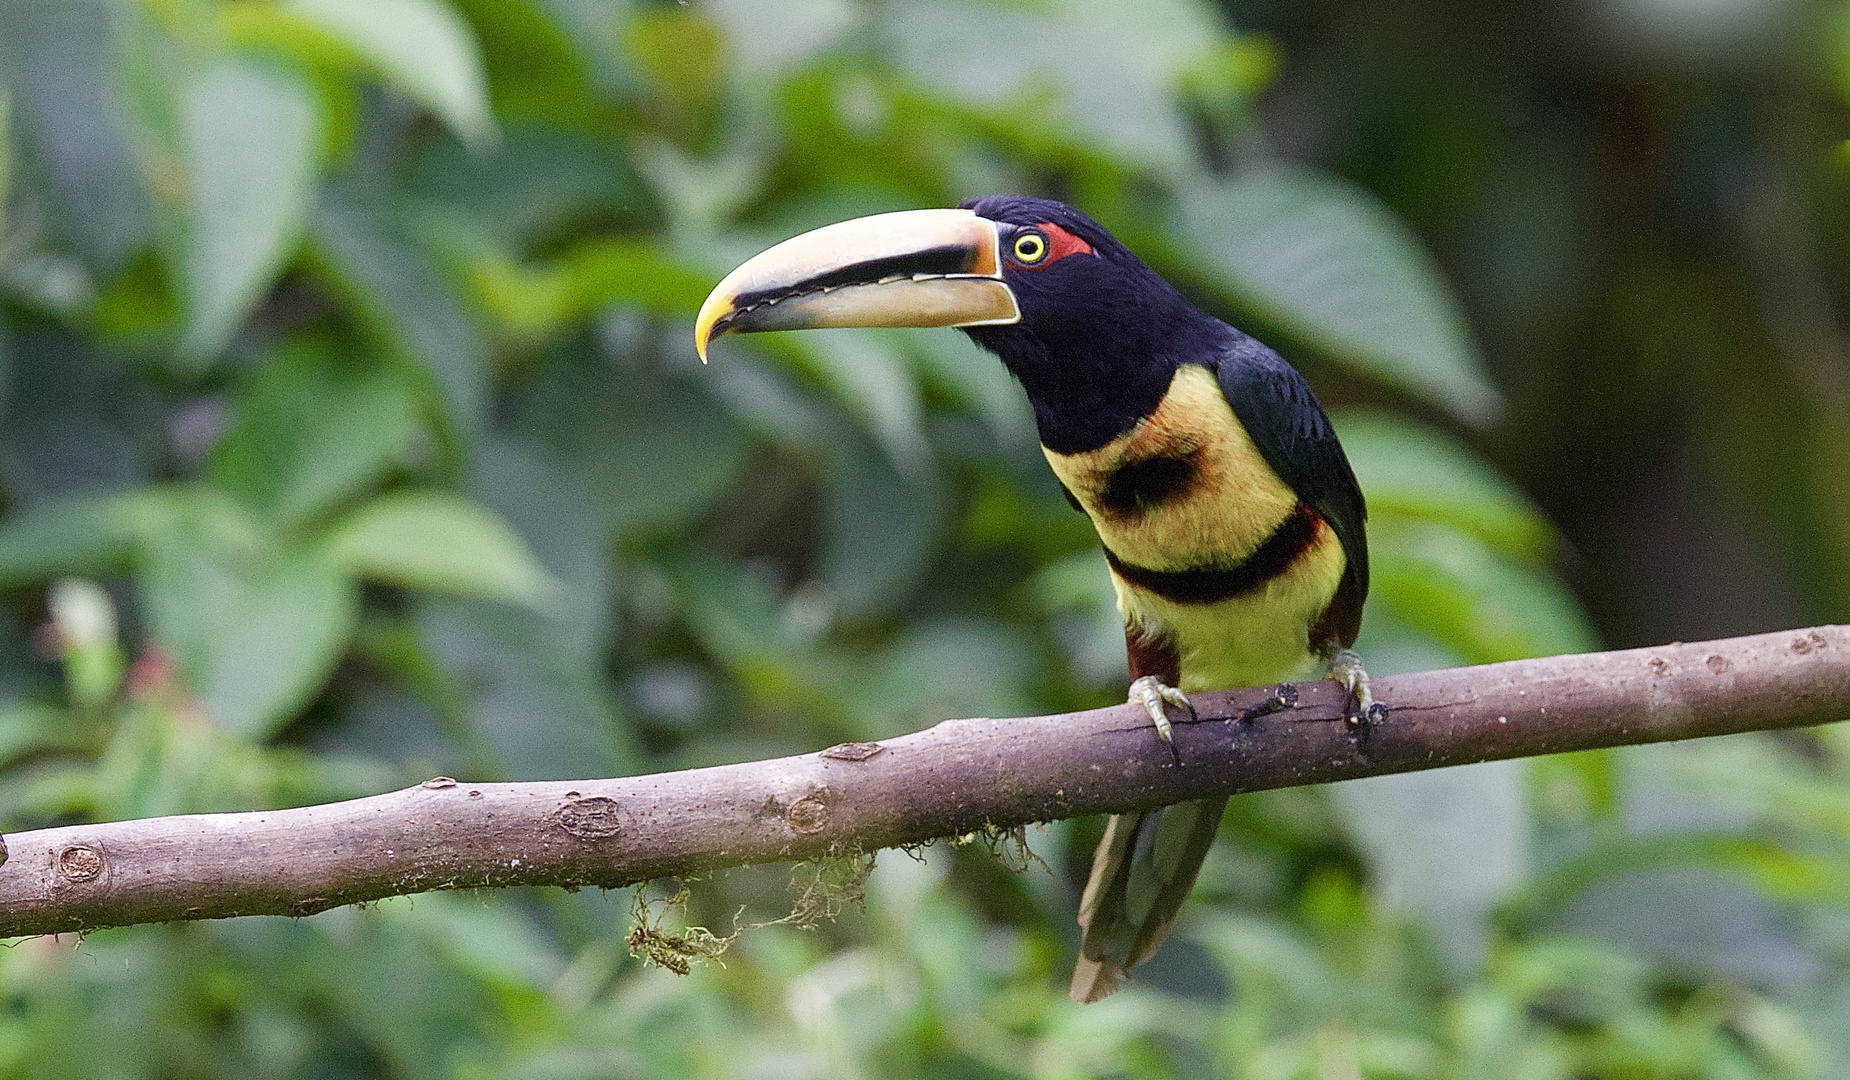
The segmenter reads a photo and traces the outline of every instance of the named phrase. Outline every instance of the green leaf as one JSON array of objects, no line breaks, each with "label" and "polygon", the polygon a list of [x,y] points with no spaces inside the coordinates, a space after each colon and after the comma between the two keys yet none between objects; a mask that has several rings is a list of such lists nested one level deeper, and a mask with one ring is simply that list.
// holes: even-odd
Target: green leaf
[{"label": "green leaf", "polygon": [[1436,638],[1431,632],[1406,625],[1396,618],[1383,596],[1381,588],[1375,587],[1366,607],[1360,634],[1353,648],[1364,658],[1370,675],[1385,675],[1438,670],[1469,665],[1470,661],[1454,647]]},{"label": "green leaf", "polygon": [[342,39],[373,64],[386,81],[440,117],[461,138],[477,148],[493,142],[496,132],[488,102],[486,82],[478,46],[469,25],[452,8],[438,0],[289,0],[289,9]]},{"label": "green leaf", "polygon": [[410,588],[447,592],[508,601],[542,609],[550,605],[559,587],[507,523],[475,502],[456,496],[436,493],[410,492],[383,496],[372,501],[335,527],[327,538],[328,551],[349,574]]},{"label": "green leaf", "polygon": [[567,973],[569,957],[558,940],[513,906],[489,907],[462,893],[431,893],[421,898],[417,908],[396,913],[399,918],[415,919],[423,925],[424,933],[472,977],[499,988],[504,993],[521,992],[534,985],[551,985]]},{"label": "green leaf", "polygon": [[1838,8],[1834,17],[1829,19],[1825,33],[1827,54],[1831,75],[1836,83],[1839,94],[1845,101],[1850,101],[1850,10]]},{"label": "green leaf", "polygon": [[1034,598],[1051,619],[1055,633],[1068,657],[1072,677],[1084,685],[1121,685],[1128,681],[1124,624],[1108,568],[1100,553],[1095,548],[1068,554],[1039,569],[1028,584]]},{"label": "green leaf", "polygon": [[239,52],[261,54],[267,51],[286,56],[308,71],[326,69],[324,73],[346,75],[350,70],[367,66],[370,59],[359,52],[350,41],[320,23],[297,12],[269,3],[241,3],[222,6],[217,11],[218,28],[227,44]]},{"label": "green leaf", "polygon": [[401,223],[363,197],[356,184],[335,183],[325,192],[312,221],[314,249],[337,289],[385,342],[427,369],[437,383],[452,421],[465,432],[473,432],[486,423],[490,360],[482,332],[454,289],[427,257],[404,237]]},{"label": "green leaf", "polygon": [[862,9],[841,0],[711,0],[703,5],[703,13],[715,20],[726,34],[736,66],[748,76],[774,76],[788,72],[838,43],[863,20]]},{"label": "green leaf", "polygon": [[832,717],[850,725],[855,722],[843,700],[843,682],[865,677],[863,656],[836,654],[817,638],[826,626],[829,606],[804,589],[786,599],[775,581],[757,569],[705,557],[687,557],[650,567],[650,573],[661,575],[647,584],[672,591],[678,613],[706,651],[730,672],[747,698],[774,708]]},{"label": "green leaf", "polygon": [[1371,879],[1397,906],[1425,917],[1455,973],[1469,973],[1480,963],[1491,932],[1486,915],[1509,890],[1523,882],[1531,870],[1531,820],[1524,762],[1496,761],[1457,768],[1372,777],[1332,786],[1332,793],[1349,818],[1352,833],[1370,864]]},{"label": "green leaf", "polygon": [[1028,5],[973,4],[954,0],[917,0],[884,7],[880,31],[897,62],[912,79],[954,100],[992,106],[1016,102],[1033,113],[1038,128],[1072,131],[1076,142],[1103,144],[1128,160],[1174,174],[1185,172],[1192,160],[1191,138],[1185,121],[1171,105],[1170,93],[1182,67],[1215,45],[1213,12],[1184,0],[1122,6],[1099,0],[1043,15]]},{"label": "green leaf", "polygon": [[545,459],[537,447],[515,439],[499,436],[478,447],[473,495],[509,523],[528,545],[542,566],[563,586],[546,613],[577,649],[590,654],[607,645],[615,622],[608,533],[590,500],[586,482]]},{"label": "green leaf", "polygon": [[477,151],[456,140],[440,140],[416,162],[408,178],[416,193],[459,223],[456,227],[493,236],[505,248],[524,254],[533,243],[550,239],[589,216],[614,225],[647,227],[660,221],[654,197],[621,148],[587,134],[534,123],[510,123],[494,147]]},{"label": "green leaf", "polygon": [[1474,536],[1430,522],[1404,519],[1387,519],[1370,524],[1371,602],[1383,604],[1396,621],[1429,635],[1460,654],[1468,663],[1487,663],[1530,657],[1596,650],[1599,641],[1582,609],[1554,576],[1500,555]]},{"label": "green leaf", "polygon": [[1473,424],[1489,423],[1501,408],[1500,396],[1488,380],[1457,305],[1410,228],[1368,192],[1334,176],[1301,168],[1272,167],[1223,182],[1204,181],[1183,189],[1179,218],[1170,231],[1182,249],[1267,317],[1353,367],[1441,405]]},{"label": "green leaf", "polygon": [[295,524],[377,483],[391,467],[408,462],[422,433],[415,392],[391,367],[363,360],[344,361],[323,350],[302,348],[287,352],[267,365],[237,402],[233,427],[213,450],[210,477],[283,526]]},{"label": "green leaf", "polygon": [[[1588,892],[1636,873],[1680,869],[1725,875],[1750,886],[1769,898],[1788,901],[1809,900],[1840,907],[1850,895],[1850,878],[1842,861],[1816,851],[1691,822],[1683,829],[1642,835],[1616,831],[1599,835],[1591,846],[1554,866],[1506,902],[1504,915],[1507,924],[1524,929],[1543,920],[1559,925],[1560,914]],[[1623,754],[1631,758],[1638,748],[1626,747]]]},{"label": "green leaf", "polygon": [[0,4],[0,73],[12,95],[19,132],[62,205],[60,221],[87,256],[102,266],[118,266],[150,233],[149,202],[135,155],[115,67],[129,13],[113,0],[60,0],[56,3],[16,2]]},{"label": "green leaf", "polygon": [[60,710],[45,704],[26,701],[0,703],[0,764],[9,764],[19,757],[47,748],[75,748],[83,743],[86,732],[72,723],[71,718]]},{"label": "green leaf", "polygon": [[215,719],[230,731],[257,740],[268,736],[312,697],[333,665],[349,633],[357,608],[357,591],[331,559],[316,551],[279,548],[248,511],[210,489],[172,490],[136,536],[140,609],[150,639],[180,662],[187,684],[207,703]]},{"label": "green leaf", "polygon": [[258,741],[271,735],[312,699],[326,680],[352,632],[358,610],[358,591],[334,561],[321,553],[301,553],[237,578],[214,610],[211,623],[185,660],[191,683],[218,723],[235,733]]},{"label": "green leaf", "polygon": [[1469,533],[1496,549],[1534,561],[1547,560],[1559,545],[1556,531],[1527,496],[1462,443],[1430,427],[1385,412],[1339,412],[1333,419],[1366,498],[1372,520],[1395,516],[1434,521]]},{"label": "green leaf", "polygon": [[[1806,982],[1819,975],[1819,962],[1776,906],[1730,870],[1665,867],[1615,875],[1596,884],[1557,915],[1553,925],[1574,936],[1615,945],[1625,952],[1689,970],[1719,972],[1758,986]],[[1664,920],[1660,912],[1675,909],[1675,920]]]},{"label": "green leaf", "polygon": [[953,396],[988,425],[998,442],[1006,448],[1038,452],[1038,439],[1032,409],[1016,380],[995,357],[978,347],[967,335],[934,330],[898,331],[898,340],[919,362],[924,376]]},{"label": "green leaf", "polygon": [[645,379],[622,371],[593,353],[562,352],[515,399],[512,428],[548,449],[548,457],[577,480],[594,504],[604,529],[626,536],[677,527],[714,505],[736,481],[750,459],[750,443],[742,429],[712,398],[676,380]]},{"label": "green leaf", "polygon": [[0,85],[0,236],[5,232],[7,197],[11,189],[13,166],[11,108],[11,97]]},{"label": "green leaf", "polygon": [[1330,1010],[1342,1004],[1347,987],[1314,948],[1275,919],[1251,914],[1217,911],[1201,919],[1193,935],[1236,984],[1252,983],[1266,987],[1292,1009]]},{"label": "green leaf", "polygon": [[633,767],[633,760],[622,743],[609,682],[603,677],[599,654],[575,640],[559,621],[536,612],[466,601],[433,599],[418,606],[419,639],[466,692],[467,711],[494,752],[507,779],[536,779],[601,776]]},{"label": "green leaf", "polygon": [[208,649],[218,614],[235,604],[243,576],[271,555],[269,542],[249,512],[226,499],[187,498],[177,492],[165,521],[139,542],[137,576],[140,604],[150,637],[184,662]]},{"label": "green leaf", "polygon": [[181,351],[196,360],[210,358],[225,345],[284,264],[305,220],[314,184],[319,120],[313,92],[299,77],[278,68],[237,60],[222,60],[186,87],[182,108],[183,143],[189,188],[187,233],[183,264],[189,306]]},{"label": "green leaf", "polygon": [[703,647],[724,664],[738,668],[765,661],[791,648],[795,634],[776,585],[768,576],[731,563],[697,555],[674,558],[659,568],[664,583],[675,590],[675,606],[700,638]]},{"label": "green leaf", "polygon": [[663,314],[693,314],[714,284],[714,277],[651,245],[627,240],[598,240],[578,244],[553,265],[525,266],[504,257],[485,255],[471,268],[471,281],[480,303],[511,332],[532,337],[550,334],[615,302],[625,302]]},{"label": "green leaf", "polygon": [[1033,650],[1018,631],[986,620],[944,620],[912,626],[890,649],[884,671],[849,687],[861,706],[855,712],[861,719],[860,737],[874,739],[889,738],[948,717],[1024,715],[1034,710],[1026,685],[1037,672]]},{"label": "green leaf", "polygon": [[[1629,795],[1645,794],[1661,805],[1654,813],[1663,824],[1676,809],[1687,809],[1692,827],[1711,828],[1722,822],[1745,827],[1749,822],[1775,823],[1783,828],[1831,836],[1840,841],[1850,836],[1850,792],[1834,774],[1819,772],[1798,747],[1765,739],[1706,740],[1620,749],[1628,770],[1635,775]],[[1818,731],[1842,736],[1844,727]]]},{"label": "green leaf", "polygon": [[824,537],[817,559],[816,574],[841,612],[851,616],[868,616],[893,607],[916,584],[938,546],[946,509],[944,492],[938,483],[921,483],[895,469],[889,456],[852,444],[837,447],[828,459],[823,496]]},{"label": "green leaf", "polygon": [[854,414],[885,453],[895,472],[914,485],[929,484],[934,472],[934,453],[924,434],[924,406],[918,383],[898,346],[902,340],[886,330],[829,330],[809,334],[804,343],[811,348],[812,365],[831,392]]},{"label": "green leaf", "polygon": [[99,575],[123,571],[143,542],[167,526],[173,508],[167,491],[156,489],[118,495],[81,497],[39,504],[9,518],[0,529],[0,585],[11,586],[40,582],[62,575]]},{"label": "green leaf", "polygon": [[[1061,18],[1108,46],[1116,59],[1154,86],[1170,89],[1194,66],[1212,57],[1228,38],[1222,13],[1213,4],[1189,0],[1159,0],[1127,6],[1114,0],[1067,0]],[[1069,59],[1079,73],[1085,73],[1089,57]]]},{"label": "green leaf", "polygon": [[643,6],[633,12],[622,31],[627,57],[635,69],[644,74],[662,98],[676,102],[682,108],[707,106],[726,84],[726,44],[718,27],[707,17],[683,6]]},{"label": "green leaf", "polygon": [[[494,106],[505,115],[540,116],[574,125],[601,126],[607,123],[583,56],[552,12],[563,6],[531,0],[454,0],[456,7],[481,36],[480,45]],[[586,5],[579,11],[594,14],[598,5]]]}]

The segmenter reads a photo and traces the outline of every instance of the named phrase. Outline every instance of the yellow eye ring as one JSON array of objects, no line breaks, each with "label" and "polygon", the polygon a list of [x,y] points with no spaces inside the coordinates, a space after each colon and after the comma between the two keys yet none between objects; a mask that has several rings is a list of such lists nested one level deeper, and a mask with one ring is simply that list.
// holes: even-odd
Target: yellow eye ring
[{"label": "yellow eye ring", "polygon": [[1013,246],[1014,258],[1021,263],[1030,264],[1037,262],[1044,258],[1048,250],[1046,238],[1037,232],[1024,232],[1015,239]]}]

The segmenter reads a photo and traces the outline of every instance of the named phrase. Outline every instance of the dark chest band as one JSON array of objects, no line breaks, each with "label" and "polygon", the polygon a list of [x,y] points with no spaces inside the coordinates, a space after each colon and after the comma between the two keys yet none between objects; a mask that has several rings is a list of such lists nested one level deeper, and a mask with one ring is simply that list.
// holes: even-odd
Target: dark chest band
[{"label": "dark chest band", "polygon": [[1155,570],[1126,563],[1107,547],[1105,553],[1109,566],[1126,582],[1170,601],[1185,604],[1211,604],[1249,593],[1285,572],[1316,541],[1321,518],[1310,506],[1301,503],[1253,553],[1234,566],[1168,571]]}]

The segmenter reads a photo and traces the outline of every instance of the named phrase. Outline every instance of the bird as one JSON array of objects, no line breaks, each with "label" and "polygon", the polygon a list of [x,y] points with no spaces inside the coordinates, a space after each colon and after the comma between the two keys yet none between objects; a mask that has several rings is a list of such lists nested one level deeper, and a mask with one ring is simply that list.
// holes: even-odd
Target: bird
[{"label": "bird", "polygon": [[[1140,705],[1179,766],[1169,709],[1194,717],[1189,693],[1278,683],[1269,710],[1295,704],[1292,680],[1320,671],[1345,687],[1345,717],[1362,733],[1386,716],[1354,651],[1368,585],[1365,499],[1327,415],[1304,377],[1272,348],[1197,307],[1091,217],[1063,203],[1031,196],[997,195],[968,200],[955,208],[896,211],[831,224],[786,240],[737,267],[715,287],[696,315],[695,344],[704,363],[710,342],[729,334],[824,327],[956,327],[998,358],[1026,391],[1044,455],[1070,503],[1089,517],[1100,540],[1126,635],[1130,703]],[[1228,804],[1225,796],[1110,816],[1078,908],[1081,942],[1071,987],[1073,999],[1087,1003],[1111,994],[1164,940],[1193,885]]]}]

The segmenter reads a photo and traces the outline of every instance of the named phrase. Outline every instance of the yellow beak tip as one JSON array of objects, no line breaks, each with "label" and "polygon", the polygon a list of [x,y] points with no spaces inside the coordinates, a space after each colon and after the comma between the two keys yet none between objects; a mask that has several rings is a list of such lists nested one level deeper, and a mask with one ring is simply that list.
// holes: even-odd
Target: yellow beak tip
[{"label": "yellow beak tip", "polygon": [[721,319],[733,310],[728,287],[730,281],[722,281],[704,302],[697,316],[694,331],[696,348],[703,366],[708,362],[708,349],[714,337],[725,336],[726,330],[714,335],[714,329]]}]

